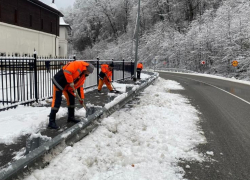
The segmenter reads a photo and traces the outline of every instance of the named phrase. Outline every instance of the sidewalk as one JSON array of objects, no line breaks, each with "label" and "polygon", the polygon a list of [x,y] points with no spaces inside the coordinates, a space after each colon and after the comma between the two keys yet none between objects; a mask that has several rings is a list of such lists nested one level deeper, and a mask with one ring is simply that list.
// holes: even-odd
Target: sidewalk
[{"label": "sidewalk", "polygon": [[[6,167],[16,160],[20,159],[25,153],[26,151],[26,140],[29,138],[31,134],[29,134],[18,137],[14,144],[12,142],[8,145],[4,144],[5,143],[0,143],[0,169],[1,169]],[[95,106],[99,106],[103,107],[106,104],[112,101],[115,97],[119,96],[119,94],[111,93],[109,93],[108,89],[104,86],[101,93],[97,93],[97,89],[95,89],[85,93],[85,102],[86,104],[90,104]],[[44,128],[46,127],[39,129],[40,130],[35,133],[41,133],[42,136],[44,136],[52,138],[56,136],[74,125],[73,123],[68,123],[67,120],[67,114],[65,117],[65,115],[62,117],[58,117],[56,121],[59,126],[61,127],[60,130],[55,130]],[[135,84],[132,80],[128,79],[130,80],[120,81],[119,84]],[[50,107],[50,102],[48,101],[43,101],[43,105],[41,107]],[[76,110],[78,110],[82,108],[77,99],[76,100]],[[63,98],[61,107],[67,108],[65,107],[67,107],[65,98],[64,100]],[[143,81],[143,79],[136,82],[136,85],[140,85]],[[132,89],[132,85],[131,87],[127,86],[126,88],[126,92],[127,92]],[[76,112],[76,117],[80,119],[85,118],[81,116],[79,116]],[[48,116],[44,121],[48,122]],[[36,113],[36,111],[33,112]]]}]

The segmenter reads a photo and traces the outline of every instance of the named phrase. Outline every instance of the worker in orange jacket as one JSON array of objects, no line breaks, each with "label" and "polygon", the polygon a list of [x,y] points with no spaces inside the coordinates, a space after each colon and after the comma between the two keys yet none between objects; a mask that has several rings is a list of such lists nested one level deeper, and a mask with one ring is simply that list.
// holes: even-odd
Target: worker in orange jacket
[{"label": "worker in orange jacket", "polygon": [[114,92],[114,91],[111,85],[112,77],[112,71],[114,67],[113,63],[109,64],[110,65],[106,64],[102,64],[101,67],[101,72],[99,73],[99,77],[98,92],[101,92],[102,87],[104,83],[105,83],[107,87],[110,91],[110,92]]},{"label": "worker in orange jacket", "polygon": [[140,75],[143,68],[143,65],[140,61],[137,66],[137,79],[140,79]]},{"label": "worker in orange jacket", "polygon": [[87,76],[94,71],[94,67],[92,64],[82,61],[72,61],[74,62],[70,62],[64,66],[62,68],[60,71],[56,73],[52,80],[53,84],[54,84],[53,89],[53,98],[51,108],[51,112],[49,116],[49,122],[48,127],[52,129],[59,129],[55,121],[56,117],[56,113],[57,113],[60,107],[62,98],[63,93],[67,101],[68,109],[68,122],[71,122],[76,123],[80,122],[79,120],[75,119],[74,113],[75,107],[75,100],[76,92],[80,97],[79,101],[81,105],[85,106],[84,101],[84,94],[83,85]]}]

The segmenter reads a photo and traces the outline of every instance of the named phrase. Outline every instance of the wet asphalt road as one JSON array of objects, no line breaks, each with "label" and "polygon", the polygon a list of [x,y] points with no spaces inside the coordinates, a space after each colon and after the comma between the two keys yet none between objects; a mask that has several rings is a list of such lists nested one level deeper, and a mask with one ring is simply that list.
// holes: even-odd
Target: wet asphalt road
[{"label": "wet asphalt road", "polygon": [[[185,178],[192,180],[198,179],[201,180],[250,180],[250,86],[238,83],[211,78],[182,74],[160,72],[160,77],[179,82],[186,90],[175,92],[181,94],[188,98],[193,106],[194,106],[201,112],[200,117],[201,121],[200,125],[207,140],[207,143],[198,147],[198,151],[204,154],[208,151],[213,151],[214,155],[208,161],[200,163],[198,162],[183,162],[179,164],[185,169],[186,173]],[[187,169],[185,168],[187,164],[191,167]]]}]

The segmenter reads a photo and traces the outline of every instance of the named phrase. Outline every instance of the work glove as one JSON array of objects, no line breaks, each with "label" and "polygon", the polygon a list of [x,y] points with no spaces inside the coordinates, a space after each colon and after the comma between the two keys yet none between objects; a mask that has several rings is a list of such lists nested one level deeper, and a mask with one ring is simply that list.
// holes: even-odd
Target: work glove
[{"label": "work glove", "polygon": [[81,105],[84,103],[84,99],[82,99],[80,100],[79,101]]},{"label": "work glove", "polygon": [[84,102],[84,99],[80,99],[82,100],[79,100],[80,104],[86,109],[86,106]]},{"label": "work glove", "polygon": [[70,87],[75,91],[74,83],[72,83],[74,82],[70,83]]}]

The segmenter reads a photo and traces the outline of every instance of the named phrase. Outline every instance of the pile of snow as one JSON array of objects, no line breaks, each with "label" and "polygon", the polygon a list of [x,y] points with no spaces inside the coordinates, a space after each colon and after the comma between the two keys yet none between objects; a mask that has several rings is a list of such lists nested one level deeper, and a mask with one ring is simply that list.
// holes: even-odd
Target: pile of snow
[{"label": "pile of snow", "polygon": [[[8,145],[11,144],[15,143],[19,137],[29,134],[37,133],[38,132],[42,129],[47,128],[48,120],[48,116],[50,113],[51,108],[49,107],[34,107],[19,105],[16,109],[12,109],[5,111],[1,112],[0,123],[0,143],[3,143]],[[57,118],[60,118],[66,116],[68,111],[67,108],[61,107],[58,113],[57,114]],[[84,113],[86,112],[81,112],[81,110],[77,110],[76,115],[86,114]]]},{"label": "pile of snow", "polygon": [[112,107],[116,104],[117,104],[125,98],[127,97],[127,93],[124,93],[118,96],[112,101],[109,103],[105,104],[105,106],[104,106],[106,109],[110,109]]},{"label": "pile of snow", "polygon": [[47,122],[47,117],[50,112],[50,108],[42,107],[27,107],[19,105],[16,109],[13,109],[1,112],[0,121],[0,143],[10,144],[14,143],[17,139],[19,137],[23,135],[30,134],[31,134],[35,132],[39,129],[45,127]]},{"label": "pile of snow", "polygon": [[126,86],[128,85],[124,84],[120,84],[116,82],[112,83],[115,89],[121,92],[121,93],[125,93],[126,91]]},{"label": "pile of snow", "polygon": [[202,161],[204,157],[194,149],[198,144],[206,142],[205,138],[198,125],[199,123],[198,112],[194,107],[190,105],[188,99],[178,94],[172,94],[168,91],[172,89],[183,89],[177,82],[164,80],[159,78],[154,85],[147,88],[140,98],[140,103],[135,103],[133,108],[124,108],[116,112],[112,115],[102,120],[101,125],[92,133],[74,145],[73,147],[69,146],[60,154],[54,158],[46,168],[41,170],[36,170],[29,176],[25,180],[37,180],[48,179],[52,180],[63,179],[70,179],[97,180],[101,179],[118,180],[124,180],[153,179],[162,180],[168,179],[175,180],[183,179],[184,173],[184,169],[178,166],[179,159],[189,160]]},{"label": "pile of snow", "polygon": [[143,73],[141,73],[140,78],[143,79],[147,79],[151,76],[150,75]]}]

